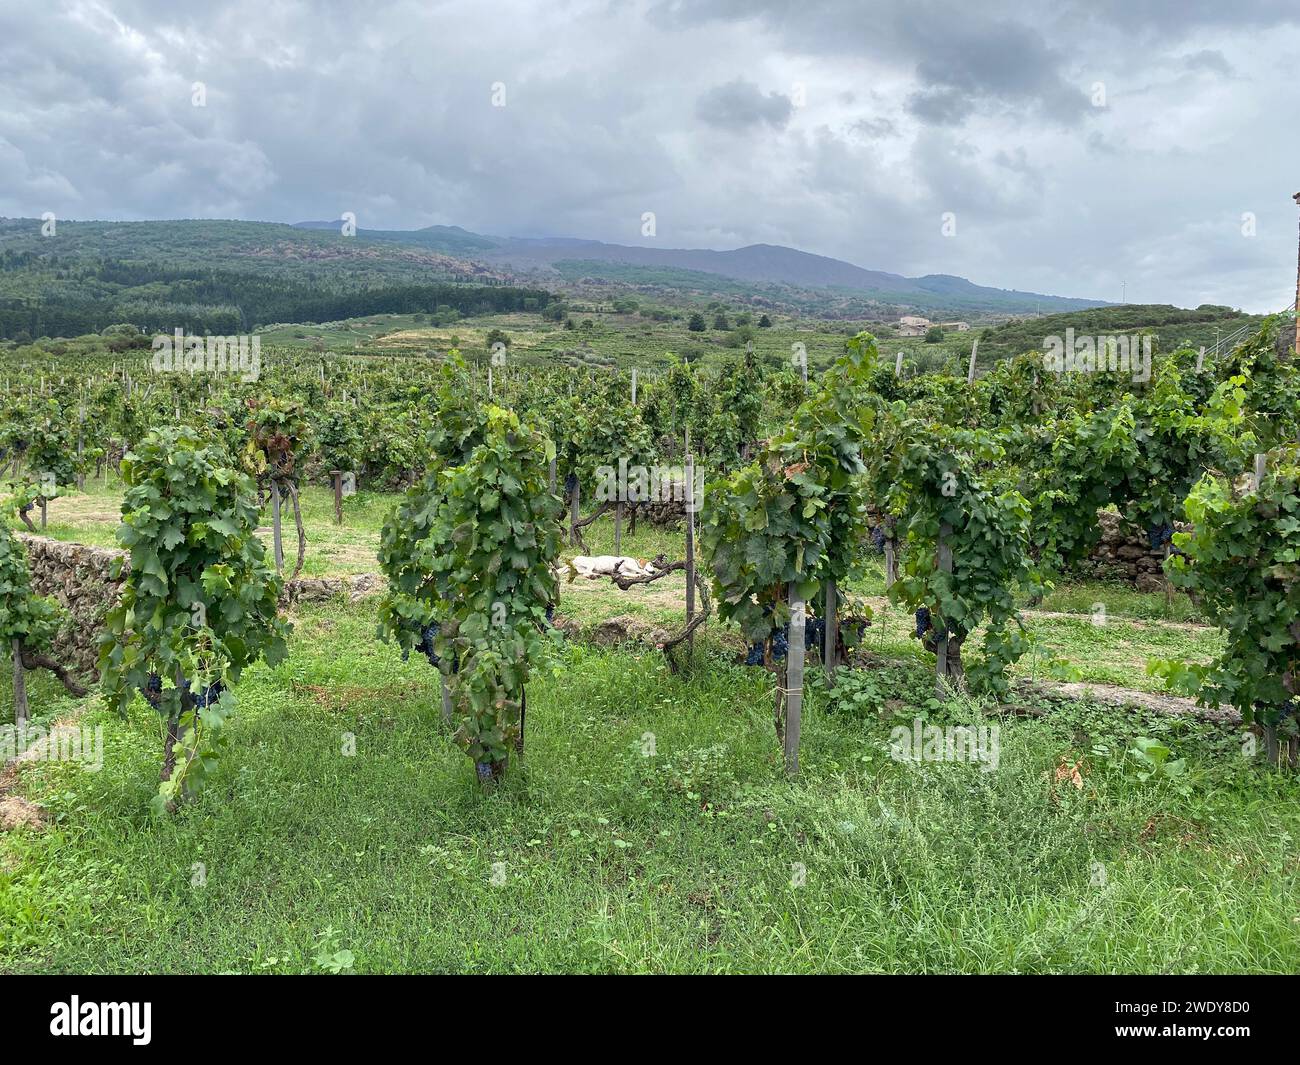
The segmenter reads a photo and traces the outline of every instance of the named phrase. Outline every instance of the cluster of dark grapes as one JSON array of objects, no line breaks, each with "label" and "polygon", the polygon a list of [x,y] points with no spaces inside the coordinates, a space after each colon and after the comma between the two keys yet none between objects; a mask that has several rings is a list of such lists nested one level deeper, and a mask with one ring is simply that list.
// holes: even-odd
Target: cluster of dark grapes
[{"label": "cluster of dark grapes", "polygon": [[[147,702],[156,709],[160,708],[162,697],[162,684],[160,676],[152,672],[148,677],[142,693]],[[217,681],[193,697],[194,705],[198,708],[205,708],[217,702],[224,691],[224,686],[221,681]],[[186,681],[184,687],[186,693],[191,692],[190,683]]]},{"label": "cluster of dark grapes", "polygon": [[1148,540],[1150,548],[1154,550],[1161,548],[1165,544],[1171,542],[1173,533],[1172,526],[1167,525],[1153,525],[1148,530]]},{"label": "cluster of dark grapes", "polygon": [[419,651],[424,653],[430,664],[436,668],[441,660],[434,650],[434,642],[440,628],[437,622],[433,622],[423,627],[421,631],[421,637],[416,646]]},{"label": "cluster of dark grapes", "polygon": [[[805,648],[822,646],[825,636],[825,621],[821,618],[810,618],[805,623]],[[788,625],[772,631],[772,660],[784,659],[788,653]],[[750,645],[745,662],[747,666],[763,665],[763,641],[759,640]]]},{"label": "cluster of dark grapes", "polygon": [[934,626],[930,609],[926,607],[920,607],[915,613],[915,629],[916,637],[923,640],[927,639],[927,633],[931,634],[929,638],[933,640],[944,638],[947,634],[945,630],[937,630]]},{"label": "cluster of dark grapes", "polygon": [[571,471],[566,476],[564,488],[566,495],[571,495],[578,482],[578,478],[576,473]]},{"label": "cluster of dark grapes", "polygon": [[[431,667],[439,668],[440,660],[434,649],[434,642],[440,630],[438,622],[432,622],[421,628],[420,639],[415,648],[425,655]],[[454,663],[453,668],[454,672],[458,663]]]},{"label": "cluster of dark grapes", "polygon": [[1172,546],[1173,528],[1167,524],[1163,526],[1153,525],[1148,531],[1148,541],[1151,549],[1156,550],[1167,544],[1171,544],[1171,554],[1184,557],[1188,557],[1179,547]]},{"label": "cluster of dark grapes", "polygon": [[884,553],[886,537],[883,526],[875,526],[870,531],[870,539],[873,546],[877,553]]}]

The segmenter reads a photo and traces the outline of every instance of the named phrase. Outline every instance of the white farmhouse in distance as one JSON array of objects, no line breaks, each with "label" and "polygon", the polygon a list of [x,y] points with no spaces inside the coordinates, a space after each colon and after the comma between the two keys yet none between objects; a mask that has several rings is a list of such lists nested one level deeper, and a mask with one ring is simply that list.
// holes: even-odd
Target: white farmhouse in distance
[{"label": "white farmhouse in distance", "polygon": [[929,319],[917,316],[901,316],[898,321],[898,335],[903,336],[923,336],[932,324]]}]

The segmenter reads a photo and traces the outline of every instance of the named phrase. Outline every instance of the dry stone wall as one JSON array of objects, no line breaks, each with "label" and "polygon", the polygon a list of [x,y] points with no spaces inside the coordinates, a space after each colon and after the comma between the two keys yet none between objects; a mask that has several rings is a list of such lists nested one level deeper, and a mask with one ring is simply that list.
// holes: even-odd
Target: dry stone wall
[{"label": "dry stone wall", "polygon": [[111,576],[114,560],[125,556],[126,552],[19,533],[15,535],[26,544],[33,589],[38,595],[53,597],[70,615],[55,642],[54,650],[56,659],[83,673],[94,673],[97,655],[96,640],[103,627],[104,614],[119,598],[121,582]]},{"label": "dry stone wall", "polygon": [[[105,613],[118,601],[122,581],[112,576],[114,561],[128,556],[126,551],[60,541],[35,535],[17,533],[26,546],[33,589],[37,594],[51,597],[64,607],[69,615],[55,642],[54,651],[58,660],[86,675],[96,671],[98,635],[102,632]],[[342,595],[353,602],[382,592],[384,582],[378,574],[365,574],[350,577],[330,578],[302,578],[288,583],[281,604],[328,600]]]},{"label": "dry stone wall", "polygon": [[[1101,529],[1101,539],[1089,557],[1078,565],[1077,572],[1080,576],[1118,581],[1131,584],[1139,592],[1162,591],[1165,585],[1162,569],[1164,547],[1151,548],[1146,532],[1125,522],[1119,514],[1107,511],[1098,512],[1098,522]],[[1191,530],[1189,525],[1178,523],[1174,531],[1185,532]]]}]

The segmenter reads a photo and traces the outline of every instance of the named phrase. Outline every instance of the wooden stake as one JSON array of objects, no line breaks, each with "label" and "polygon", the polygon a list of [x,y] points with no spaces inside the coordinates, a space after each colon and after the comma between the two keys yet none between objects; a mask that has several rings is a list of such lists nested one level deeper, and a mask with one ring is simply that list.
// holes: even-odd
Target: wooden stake
[{"label": "wooden stake", "polygon": [[22,644],[20,638],[14,638],[12,642],[13,660],[14,718],[16,726],[26,721],[29,715],[29,708],[25,677],[25,669],[22,663]]},{"label": "wooden stake", "polygon": [[520,722],[519,733],[516,742],[516,751],[518,760],[521,766],[524,762],[525,752],[526,699],[526,689],[521,687],[520,696]]},{"label": "wooden stake", "polygon": [[[948,648],[947,625],[945,620],[944,634],[936,639],[936,695],[941,699],[947,695]],[[938,543],[938,570],[943,573],[952,574],[952,559],[951,548],[948,542],[952,529],[948,523],[944,521],[941,525]],[[932,619],[932,624],[938,621],[937,617]]]},{"label": "wooden stake", "polygon": [[904,352],[899,350],[896,357],[895,370],[895,376],[901,376],[903,366]]},{"label": "wooden stake", "polygon": [[833,681],[836,667],[835,659],[838,637],[837,589],[835,581],[827,581],[825,587],[825,624],[823,662],[827,681]]},{"label": "wooden stake", "polygon": [[[1294,342],[1297,352],[1300,352],[1300,249],[1298,249],[1297,268],[1297,276],[1296,299],[1295,306],[1296,316]],[[1293,198],[1298,205],[1300,205],[1300,193],[1296,193]]]},{"label": "wooden stake", "polygon": [[[687,494],[686,507],[686,535],[685,552],[687,589],[686,590],[686,618],[688,625],[695,615],[695,567],[694,504],[694,471],[693,458],[689,451],[689,428],[687,434],[687,452],[685,456],[684,476],[686,480],[685,489]],[[693,634],[689,642],[693,643]]]},{"label": "wooden stake", "polygon": [[636,368],[631,369],[631,402],[633,406],[637,406],[637,398],[638,372]]},{"label": "wooden stake", "polygon": [[787,646],[787,677],[785,699],[785,725],[784,748],[786,770],[790,775],[797,774],[799,767],[798,763],[804,665],[805,604],[798,594],[798,588],[796,582],[791,582],[789,593],[791,616]]},{"label": "wooden stake", "polygon": [[449,725],[452,723],[452,700],[450,691],[446,676],[440,669],[441,705],[442,717],[444,722]]},{"label": "wooden stake", "polygon": [[281,516],[281,498],[278,483],[273,479],[271,483],[272,520],[274,562],[278,574],[283,570],[283,554]]},{"label": "wooden stake", "polygon": [[77,460],[77,490],[84,490],[85,484],[85,476],[82,464],[83,450],[83,436],[85,416],[85,408],[83,404],[79,409],[79,416],[76,448]]},{"label": "wooden stake", "polygon": [[579,543],[577,525],[580,513],[580,484],[575,477],[574,485],[570,497],[570,545],[576,547]]},{"label": "wooden stake", "polygon": [[342,471],[338,470],[331,470],[331,476],[333,480],[336,524],[343,525],[342,499]]},{"label": "wooden stake", "polygon": [[975,376],[976,364],[976,356],[978,345],[978,337],[973,342],[969,360],[967,381],[968,385],[973,384]]},{"label": "wooden stake", "polygon": [[1172,553],[1172,547],[1171,542],[1166,542],[1164,545],[1162,567],[1162,573],[1165,589],[1165,599],[1167,611],[1172,610],[1173,600],[1173,585],[1169,579],[1165,567]]},{"label": "wooden stake", "polygon": [[614,544],[613,552],[615,556],[621,556],[621,542],[623,519],[625,503],[621,500],[616,502],[615,513]]}]

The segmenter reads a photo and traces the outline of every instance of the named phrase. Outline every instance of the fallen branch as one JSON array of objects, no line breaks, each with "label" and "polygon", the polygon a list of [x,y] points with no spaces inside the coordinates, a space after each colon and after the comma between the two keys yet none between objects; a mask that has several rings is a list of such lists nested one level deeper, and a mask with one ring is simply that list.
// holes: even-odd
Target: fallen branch
[{"label": "fallen branch", "polygon": [[630,577],[621,576],[616,574],[611,575],[613,581],[620,589],[626,591],[632,586],[652,583],[674,572],[686,569],[686,561],[668,563],[663,555],[659,555],[650,563],[656,568],[654,573],[640,576]]}]

